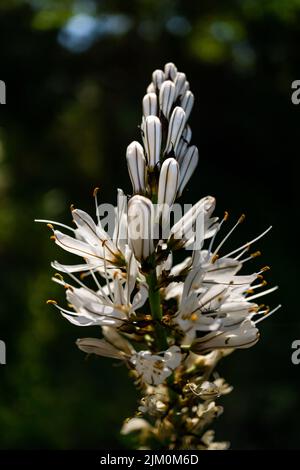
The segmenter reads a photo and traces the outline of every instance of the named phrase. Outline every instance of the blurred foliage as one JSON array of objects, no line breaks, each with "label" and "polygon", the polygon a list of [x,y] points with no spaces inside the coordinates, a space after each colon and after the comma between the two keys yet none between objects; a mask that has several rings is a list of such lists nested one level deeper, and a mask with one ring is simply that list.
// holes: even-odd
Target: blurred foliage
[{"label": "blurred foliage", "polygon": [[295,250],[291,244],[294,222],[299,110],[290,102],[291,82],[299,78],[300,0],[243,0],[188,2],[181,0],[86,1],[64,0],[0,0],[1,78],[7,85],[7,105],[0,107],[0,226],[1,292],[0,337],[7,343],[7,366],[0,366],[1,399],[0,404],[1,448],[113,448],[122,446],[118,433],[121,421],[135,409],[137,397],[124,368],[116,368],[111,360],[86,359],[74,344],[76,337],[98,334],[92,329],[80,330],[66,322],[44,302],[49,296],[63,302],[64,293],[51,280],[50,259],[73,260],[54,247],[44,226],[32,223],[37,216],[70,222],[68,206],[72,203],[93,213],[92,189],[100,185],[102,201],[115,202],[117,186],[130,191],[124,156],[127,143],[139,137],[140,102],[152,70],[171,60],[187,74],[196,97],[196,105],[192,117],[193,141],[200,149],[201,163],[184,199],[190,203],[209,193],[217,197],[219,215],[227,208],[234,218],[246,209],[247,221],[233,241],[234,245],[253,236],[270,224],[274,224],[273,234],[259,244],[265,253],[262,263],[272,262],[272,282],[279,283],[282,289],[271,298],[274,303],[280,299],[285,308],[261,326],[262,339],[254,349],[237,352],[221,365],[221,372],[236,390],[224,400],[225,412],[218,422],[217,436],[219,440],[231,440],[233,448],[295,448],[299,446],[297,414],[300,368],[291,364],[291,342],[300,337],[300,323],[297,311]]}]

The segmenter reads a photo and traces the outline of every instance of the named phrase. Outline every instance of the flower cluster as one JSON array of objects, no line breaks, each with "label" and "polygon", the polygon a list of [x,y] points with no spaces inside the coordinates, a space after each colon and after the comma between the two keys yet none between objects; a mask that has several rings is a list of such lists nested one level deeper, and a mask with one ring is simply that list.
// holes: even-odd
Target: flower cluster
[{"label": "flower cluster", "polygon": [[[276,310],[257,303],[258,298],[277,289],[262,290],[266,283],[263,277],[266,267],[250,274],[239,274],[245,265],[261,253],[251,251],[252,245],[270,229],[227,254],[222,253],[223,246],[232,233],[245,219],[243,214],[221,240],[219,235],[220,229],[228,221],[228,212],[221,220],[214,216],[215,200],[212,196],[203,197],[171,225],[170,214],[195,170],[199,159],[198,149],[191,144],[192,134],[188,121],[194,102],[194,96],[184,73],[178,71],[173,63],[167,63],[163,70],[155,70],[142,102],[141,143],[134,141],[127,147],[126,156],[129,175],[132,183],[132,196],[128,197],[119,188],[112,235],[104,230],[99,213],[98,190],[94,192],[96,204],[96,221],[83,211],[71,207],[75,228],[45,220],[53,233],[52,237],[58,246],[84,260],[78,265],[64,265],[56,261],[52,265],[58,272],[53,279],[65,287],[70,311],[52,302],[66,319],[78,326],[101,326],[102,338],[78,338],[77,345],[83,352],[120,360],[127,366],[142,396],[137,415],[124,425],[122,433],[138,433],[140,446],[153,447],[205,449],[226,448],[228,443],[214,443],[212,431],[207,431],[207,427],[223,410],[215,401],[218,397],[231,391],[231,387],[215,374],[214,369],[220,359],[235,350],[249,348],[259,340],[258,323]],[[69,230],[70,234],[60,232],[59,227]],[[189,255],[179,262],[181,253]],[[85,276],[90,278],[88,285],[83,282]]]}]

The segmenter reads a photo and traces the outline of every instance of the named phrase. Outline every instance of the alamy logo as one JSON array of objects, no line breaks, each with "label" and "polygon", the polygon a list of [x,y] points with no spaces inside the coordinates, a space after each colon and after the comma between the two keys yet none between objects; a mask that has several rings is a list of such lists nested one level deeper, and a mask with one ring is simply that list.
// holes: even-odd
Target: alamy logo
[{"label": "alamy logo", "polygon": [[6,363],[6,345],[4,341],[0,340],[0,365],[5,365]]},{"label": "alamy logo", "polygon": [[4,81],[0,80],[0,104],[6,104],[6,85]]}]

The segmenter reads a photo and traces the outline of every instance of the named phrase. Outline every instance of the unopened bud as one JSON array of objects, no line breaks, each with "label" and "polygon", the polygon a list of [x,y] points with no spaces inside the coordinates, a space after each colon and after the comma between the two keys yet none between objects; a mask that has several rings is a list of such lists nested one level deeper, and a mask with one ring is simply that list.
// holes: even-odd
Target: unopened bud
[{"label": "unopened bud", "polygon": [[158,203],[159,213],[163,224],[169,221],[170,208],[176,198],[177,191],[179,180],[179,166],[177,162],[174,158],[169,158],[164,161],[160,173],[158,189]]},{"label": "unopened bud", "polygon": [[162,84],[165,79],[165,76],[162,70],[157,69],[157,70],[154,71],[152,75],[152,79],[155,89],[160,89],[160,88]]},{"label": "unopened bud", "polygon": [[157,115],[157,97],[155,93],[148,93],[144,96],[143,100],[142,105],[143,103],[143,113],[145,117],[152,115]]},{"label": "unopened bud", "polygon": [[192,92],[191,91],[187,91],[182,98],[181,102],[181,106],[184,110],[186,114],[186,119],[187,121],[189,117],[193,107],[194,101],[194,96]]},{"label": "unopened bud", "polygon": [[165,75],[166,79],[170,79],[174,81],[177,73],[177,69],[174,63],[170,62],[170,63],[165,64],[164,71],[165,71]]},{"label": "unopened bud", "polygon": [[149,116],[144,120],[143,131],[143,136],[144,144],[147,156],[149,168],[153,169],[160,160],[161,142],[162,131],[161,130],[161,123],[158,117],[154,116]]},{"label": "unopened bud", "polygon": [[196,146],[192,146],[187,149],[185,156],[181,159],[180,164],[180,179],[178,191],[178,196],[180,196],[195,170],[198,164],[199,158],[199,154],[198,150]]},{"label": "unopened bud", "polygon": [[186,121],[186,116],[184,110],[178,106],[174,108],[174,109],[171,115],[168,131],[167,141],[166,145],[165,152],[168,153],[173,149],[175,153],[184,128]]},{"label": "unopened bud", "polygon": [[169,80],[167,80],[162,84],[159,95],[160,107],[165,117],[168,118],[172,107],[174,103],[175,99],[175,86],[173,82]]},{"label": "unopened bud", "polygon": [[145,191],[146,183],[146,160],[144,154],[143,148],[141,144],[135,141],[134,140],[127,148],[126,156],[129,175],[132,183],[134,193],[142,193]]},{"label": "unopened bud", "polygon": [[141,261],[147,259],[154,251],[153,235],[154,217],[154,209],[151,201],[144,196],[136,195],[129,200],[128,207],[128,234],[130,245],[137,260]]}]

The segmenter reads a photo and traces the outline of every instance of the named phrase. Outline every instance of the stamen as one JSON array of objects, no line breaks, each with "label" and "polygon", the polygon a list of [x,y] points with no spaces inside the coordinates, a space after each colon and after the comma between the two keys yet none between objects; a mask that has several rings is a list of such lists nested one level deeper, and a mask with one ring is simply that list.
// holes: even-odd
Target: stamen
[{"label": "stamen", "polygon": [[247,301],[256,299],[257,298],[261,297],[270,293],[273,292],[278,289],[278,286],[276,286],[274,287],[269,289],[261,292],[257,294],[253,295],[249,297],[247,297]]},{"label": "stamen", "polygon": [[261,256],[261,252],[259,251],[257,251],[251,254],[250,255],[250,256],[244,259],[240,260],[241,263],[244,263],[257,257]]},{"label": "stamen", "polygon": [[261,269],[258,273],[259,275],[264,272],[268,271],[272,268],[268,267],[270,266],[266,266],[262,268]]},{"label": "stamen", "polygon": [[262,282],[253,286],[245,291],[245,294],[253,294],[255,290],[261,287],[265,287],[268,284],[266,280],[263,280]]},{"label": "stamen", "polygon": [[[61,265],[60,264],[60,268],[67,274],[78,284],[86,290],[87,290],[93,295],[99,299],[99,295],[94,291],[88,287],[88,286],[83,283],[75,276],[70,272],[69,272]],[[53,280],[55,280],[57,281],[54,277]]]},{"label": "stamen", "polygon": [[105,253],[106,245],[106,241],[104,240],[102,244],[104,251],[104,256],[103,260],[104,264],[104,268],[106,283],[108,288],[109,294],[109,296],[111,299],[112,302],[114,298],[113,295],[110,285],[108,273],[107,268],[106,257]]},{"label": "stamen", "polygon": [[245,244],[238,248],[223,257],[229,257],[238,252],[241,250],[245,249],[248,245],[249,246],[257,241],[268,233],[272,228],[272,225],[261,234],[249,242],[245,243]]},{"label": "stamen", "polygon": [[98,195],[99,187],[96,187],[93,191],[93,196],[95,201],[95,205],[97,221],[99,226],[101,225],[99,211],[98,199]]},{"label": "stamen", "polygon": [[49,228],[53,229],[53,228],[52,224],[58,226],[62,227],[68,230],[75,232],[75,229],[66,225],[65,224],[50,220],[40,219],[35,219],[34,222],[42,223],[46,223]]},{"label": "stamen", "polygon": [[257,324],[262,321],[264,320],[273,314],[283,306],[280,303],[277,307],[270,311],[262,317],[255,321],[253,322],[256,324]]},{"label": "stamen", "polygon": [[222,220],[219,225],[218,229],[214,234],[211,240],[208,250],[207,260],[208,260],[211,254],[214,241],[223,224],[223,223],[227,221],[229,217],[229,213],[226,211],[225,210],[224,216]]},{"label": "stamen", "polygon": [[250,246],[247,246],[241,253],[234,258],[235,260],[239,260],[248,250],[249,252]]},{"label": "stamen", "polygon": [[213,257],[218,253],[220,249],[228,239],[236,228],[240,224],[245,220],[245,216],[243,213],[238,220],[237,222],[223,239],[215,250],[214,253]]}]

